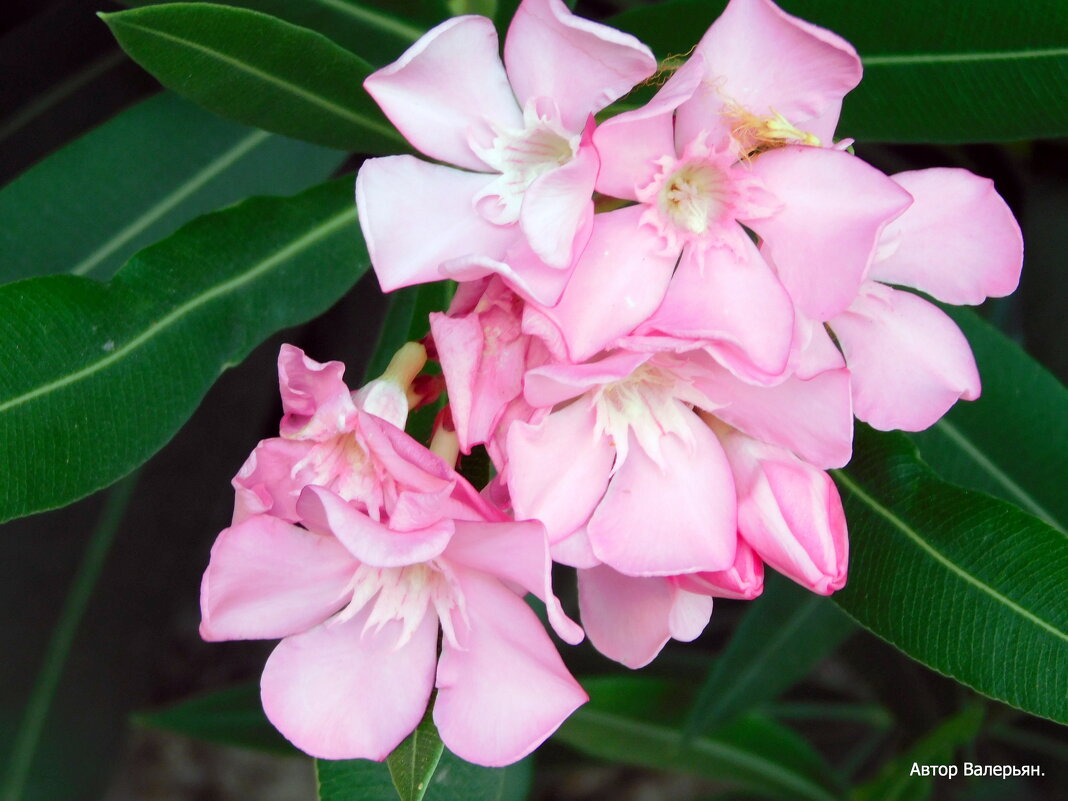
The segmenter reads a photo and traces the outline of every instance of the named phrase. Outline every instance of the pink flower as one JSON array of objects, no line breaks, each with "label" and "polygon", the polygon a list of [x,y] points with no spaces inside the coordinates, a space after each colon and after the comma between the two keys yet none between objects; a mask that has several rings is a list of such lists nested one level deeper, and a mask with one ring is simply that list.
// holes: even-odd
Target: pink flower
[{"label": "pink flower", "polygon": [[[581,640],[581,630],[564,616],[550,588],[548,549],[543,528],[537,522],[513,523],[482,499],[469,484],[442,461],[389,422],[359,407],[381,394],[381,384],[351,396],[341,380],[342,365],[313,363],[295,348],[284,348],[280,358],[284,404],[283,439],[261,443],[256,452],[272,456],[270,471],[257,458],[234,485],[247,497],[234,521],[217,539],[202,585],[202,636],[209,640],[283,638],[266,664],[261,685],[264,710],[281,732],[306,752],[322,758],[384,758],[419,724],[434,686],[438,687],[433,718],[447,747],[467,761],[500,766],[520,759],[544,740],[586,697],[562,663],[543,627],[521,597],[528,591],[543,599],[555,628],[569,642]],[[294,444],[292,450],[265,448],[270,442]]]},{"label": "pink flower", "polygon": [[851,375],[856,416],[879,429],[921,430],[933,424],[960,398],[974,400],[980,393],[980,378],[968,342],[950,318],[927,300],[878,282],[916,288],[947,304],[978,304],[988,297],[1001,297],[1015,290],[1021,272],[1023,246],[1019,226],[991,183],[964,170],[943,168],[901,173],[892,178],[915,198],[912,206],[884,229],[870,273],[847,309],[827,321],[841,344]]},{"label": "pink flower", "polygon": [[[593,115],[653,73],[657,65],[649,49],[628,34],[572,15],[561,0],[523,0],[510,26],[501,65],[495,28],[490,20],[475,16],[456,17],[429,31],[396,62],[369,76],[364,86],[407,139],[428,157],[459,166],[459,170],[402,156],[368,160],[361,169],[355,186],[361,223],[376,272],[384,290],[449,277],[467,281],[498,272],[517,290],[546,303],[554,303],[567,279],[568,269],[587,232],[598,160],[590,140]],[[512,260],[521,260],[529,266],[513,270]],[[419,235],[411,236],[413,220],[418,220]]]}]

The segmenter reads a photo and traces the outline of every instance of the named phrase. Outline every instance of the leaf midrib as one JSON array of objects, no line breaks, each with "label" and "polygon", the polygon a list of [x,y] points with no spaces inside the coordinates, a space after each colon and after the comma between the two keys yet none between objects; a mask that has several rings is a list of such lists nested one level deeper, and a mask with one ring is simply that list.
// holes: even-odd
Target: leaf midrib
[{"label": "leaf midrib", "polygon": [[220,51],[182,37],[124,19],[117,19],[116,24],[123,25],[201,52],[209,57],[230,65],[239,70],[291,93],[295,96],[320,107],[357,125],[402,143],[406,142],[395,129],[390,126],[382,125],[358,114],[317,93],[264,71],[246,62],[228,55]]},{"label": "leaf midrib", "polygon": [[10,399],[0,403],[0,413],[4,413],[37,398],[81,381],[111,366],[200,307],[217,298],[244,286],[287,259],[334,233],[356,219],[355,207],[339,212],[268,257],[255,264],[245,272],[198,295],[178,307],[123,345],[112,351],[106,356],[74,372]]},{"label": "leaf midrib", "polygon": [[[706,738],[701,738],[688,743],[686,750],[705,753],[710,756],[722,758],[752,770],[760,775],[771,776],[783,786],[804,793],[806,798],[822,801],[835,801],[835,797],[817,784],[807,782],[803,776],[785,769],[780,765],[746,751]],[[659,726],[610,714],[596,710],[581,708],[571,716],[578,720],[585,719],[598,725],[621,731],[633,733],[668,746],[681,745],[677,733]]]},{"label": "leaf midrib", "polygon": [[371,23],[383,29],[397,34],[413,42],[420,38],[426,31],[383,13],[379,13],[369,8],[348,3],[341,0],[319,0],[323,5],[334,9],[355,19]]},{"label": "leaf midrib", "polygon": [[871,55],[860,55],[864,68],[870,67],[925,64],[978,62],[1022,60],[1063,57],[1068,55],[1068,48],[1056,47],[1039,49],[1001,51],[987,51],[964,53],[930,53]]},{"label": "leaf midrib", "polygon": [[964,435],[959,429],[943,418],[936,423],[935,427],[940,430],[970,458],[984,470],[1009,493],[1018,499],[1019,504],[1062,533],[1068,534],[1051,513],[1002,470],[973,442]]},{"label": "leaf midrib", "polygon": [[937,562],[954,574],[1027,620],[1068,643],[1068,634],[1058,629],[1000,593],[992,587],[962,569],[928,543],[913,528],[867,493],[842,470],[834,470],[835,477],[876,513],[900,531]]}]

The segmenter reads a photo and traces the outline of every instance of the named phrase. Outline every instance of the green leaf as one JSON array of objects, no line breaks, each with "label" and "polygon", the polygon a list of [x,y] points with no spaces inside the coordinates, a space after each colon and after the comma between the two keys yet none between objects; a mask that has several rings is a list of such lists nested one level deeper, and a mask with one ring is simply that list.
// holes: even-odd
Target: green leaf
[{"label": "green leaf", "polygon": [[[258,11],[318,32],[373,64],[380,65],[393,61],[429,28],[446,18],[444,8],[434,3],[422,3],[415,0],[383,0],[379,2],[344,0],[229,0],[223,4],[220,0],[210,0],[215,3]],[[123,0],[124,6],[139,7],[164,4],[169,0]]]},{"label": "green leaf", "polygon": [[5,480],[0,491],[0,521],[66,504],[114,481],[153,455],[187,419],[217,376],[270,334],[319,314],[340,297],[367,268],[367,255],[360,238],[349,178],[342,178],[291,198],[254,198],[230,209],[199,218],[159,244],[140,252],[106,284],[75,276],[46,276],[0,286],[0,334],[8,355],[0,365],[0,463],[5,464]]},{"label": "green leaf", "polygon": [[[1022,14],[1019,7],[996,0],[971,0],[966,5],[952,0],[888,0],[866,4],[861,14],[856,6],[836,0],[782,0],[784,10],[833,31],[851,42],[863,58],[865,74],[860,86],[846,97],[838,135],[865,141],[906,142],[970,142],[1003,141],[1068,135],[1068,104],[1063,103],[1063,87],[1068,76],[1068,37],[1061,0],[1033,0]],[[687,53],[726,5],[722,0],[674,0],[628,11],[608,21],[644,39],[660,56]]]},{"label": "green leaf", "polygon": [[971,703],[960,712],[944,721],[895,759],[887,763],[876,778],[854,790],[851,801],[921,801],[930,797],[934,786],[933,777],[913,775],[912,766],[916,764],[923,766],[953,764],[954,751],[970,742],[977,736],[984,717],[984,709],[980,703]]},{"label": "green leaf", "polygon": [[992,697],[1040,716],[1068,723],[1068,596],[1062,591],[1068,579],[1068,536],[1009,503],[941,481],[920,459],[907,438],[898,434],[880,434],[858,425],[853,459],[846,471],[834,471],[850,526],[851,556],[849,584],[832,598],[860,623],[922,663]]},{"label": "green leaf", "polygon": [[710,735],[686,742],[671,710],[682,711],[690,701],[689,694],[676,685],[659,680],[628,676],[592,679],[582,682],[592,700],[574,712],[553,737],[583,753],[605,760],[703,776],[757,792],[774,799],[826,801],[842,796],[828,766],[808,744],[793,732],[765,718],[753,716],[742,718]]},{"label": "green leaf", "polygon": [[716,658],[687,720],[686,731],[688,737],[707,731],[739,714],[755,708],[773,699],[804,677],[854,630],[854,624],[827,598],[813,594],[789,580],[768,574],[765,593],[751,604],[722,654]]},{"label": "green leaf", "polygon": [[322,145],[367,153],[392,153],[407,147],[403,137],[393,128],[361,85],[372,69],[367,62],[315,32],[257,12],[205,3],[174,3],[101,15],[125,51],[164,84],[208,109],[230,119]]},{"label": "green leaf", "polygon": [[300,754],[269,722],[262,710],[258,685],[251,684],[238,686],[191,698],[161,710],[140,712],[134,716],[134,722],[143,726],[175,732],[200,740],[284,755]]},{"label": "green leaf", "polygon": [[336,151],[228,123],[173,94],[167,92],[134,106],[35,166],[0,191],[0,282],[64,272],[106,279],[137,250],[169,234],[194,217],[235,202],[251,194],[291,194],[326,179],[341,163],[343,156]]},{"label": "green leaf", "polygon": [[919,447],[922,456],[944,479],[1006,499],[1068,533],[1068,492],[1064,491],[1068,468],[1068,390],[1018,346],[967,308],[944,307],[966,334],[976,356],[983,383],[982,397],[974,403],[958,403],[945,417],[928,430],[911,436]]},{"label": "green leaf", "polygon": [[[531,763],[529,759],[504,768],[487,768],[467,763],[445,749],[427,789],[424,801],[524,801],[530,792],[531,776]],[[365,760],[349,760],[337,761],[317,760],[316,764],[319,786],[319,801],[395,801],[399,798],[386,765]]]},{"label": "green leaf", "polygon": [[386,761],[394,786],[402,801],[422,801],[441,758],[444,747],[433,720],[431,704],[428,708],[423,719],[414,731],[391,752]]}]

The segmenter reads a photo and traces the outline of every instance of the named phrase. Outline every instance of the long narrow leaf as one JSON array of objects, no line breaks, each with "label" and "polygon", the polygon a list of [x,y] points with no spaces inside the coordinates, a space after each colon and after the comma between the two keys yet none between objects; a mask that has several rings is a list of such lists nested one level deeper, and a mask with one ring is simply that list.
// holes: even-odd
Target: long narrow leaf
[{"label": "long narrow leaf", "polygon": [[49,157],[0,191],[0,282],[64,272],[106,279],[137,250],[169,234],[190,219],[255,194],[292,194],[324,180],[341,164],[343,155],[334,150],[284,138],[229,123],[168,92],[138,104]]},{"label": "long narrow leaf", "polygon": [[288,198],[255,198],[229,210],[199,218],[168,239],[138,254],[107,284],[72,276],[33,278],[0,287],[0,336],[9,355],[0,365],[0,460],[5,466],[5,480],[0,491],[0,521],[60,506],[113,482],[152,455],[184,423],[220,372],[240,360],[267,335],[320,313],[344,293],[367,268],[367,256],[360,237],[348,177]]},{"label": "long narrow leaf", "polygon": [[854,458],[847,470],[835,472],[851,529],[850,583],[832,598],[862,624],[919,661],[987,695],[1041,716],[1068,723],[1068,595],[1063,591],[1068,579],[1068,536],[1006,502],[941,481],[918,457],[915,449],[903,435],[880,434],[861,426],[857,432]]},{"label": "long narrow leaf", "polygon": [[174,3],[101,15],[125,51],[165,85],[226,118],[331,147],[368,153],[393,153],[407,145],[361,86],[371,69],[368,63],[320,34],[258,12],[206,3]]}]

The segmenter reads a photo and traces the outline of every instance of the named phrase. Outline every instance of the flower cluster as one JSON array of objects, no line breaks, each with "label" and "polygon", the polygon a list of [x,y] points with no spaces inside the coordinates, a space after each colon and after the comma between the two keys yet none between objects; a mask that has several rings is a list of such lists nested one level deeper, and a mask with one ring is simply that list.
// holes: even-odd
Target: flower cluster
[{"label": "flower cluster", "polygon": [[[285,409],[280,438],[261,443],[237,477],[234,522],[218,539],[202,588],[205,638],[284,637],[263,673],[263,701],[269,717],[296,744],[317,756],[382,758],[419,722],[435,685],[434,718],[448,747],[471,762],[505,765],[534,749],[584,698],[522,594],[542,598],[552,627],[568,643],[583,637],[552,595],[548,558],[577,569],[581,625],[597,650],[631,668],[649,663],[669,639],[693,640],[708,623],[715,597],[754,599],[762,590],[765,564],[818,593],[831,594],[847,581],[848,542],[841,500],[827,471],[849,461],[854,416],[879,429],[921,430],[981,388],[968,343],[949,317],[912,288],[944,303],[973,304],[1015,289],[1023,255],[1018,226],[989,181],[953,168],[884,175],[833,139],[843,98],[861,80],[861,62],[847,41],[783,12],[769,0],[732,0],[684,62],[665,67],[634,37],[573,15],[561,0],[522,0],[500,53],[493,23],[465,15],[439,25],[364,85],[393,123],[430,162],[409,155],[369,159],[356,178],[356,203],[372,262],[384,290],[449,278],[459,283],[450,309],[430,317],[432,343],[445,378],[456,444],[427,450],[403,434],[407,390],[423,359],[415,344],[402,351],[384,377],[350,395],[337,363],[320,365],[285,347],[278,365]],[[486,447],[497,473],[481,495],[454,471],[455,453]],[[640,85],[659,88],[648,102],[597,122],[599,114]]]}]

